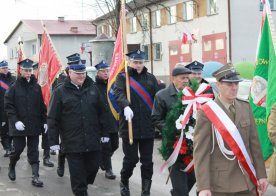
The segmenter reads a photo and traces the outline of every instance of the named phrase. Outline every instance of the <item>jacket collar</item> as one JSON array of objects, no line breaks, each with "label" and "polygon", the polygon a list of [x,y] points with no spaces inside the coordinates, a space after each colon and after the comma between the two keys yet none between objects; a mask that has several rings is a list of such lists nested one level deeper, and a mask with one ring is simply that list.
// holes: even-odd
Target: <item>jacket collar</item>
[{"label": "jacket collar", "polygon": [[177,95],[178,92],[175,87],[173,83],[171,83],[168,88],[169,90],[169,94],[172,96]]},{"label": "jacket collar", "polygon": [[134,76],[135,75],[139,75],[143,74],[147,73],[147,69],[148,70],[144,65],[142,72],[139,74],[138,74],[137,70],[131,67],[128,67],[129,75]]},{"label": "jacket collar", "polygon": [[[81,89],[84,89],[91,85],[93,82],[91,78],[87,76],[83,84]],[[75,85],[71,83],[71,80],[68,76],[65,80],[64,85],[65,87],[70,88],[76,89]]]},{"label": "jacket collar", "polygon": [[104,80],[100,78],[97,76],[96,77],[96,83],[101,84],[105,84],[105,86],[108,82],[108,80]]}]

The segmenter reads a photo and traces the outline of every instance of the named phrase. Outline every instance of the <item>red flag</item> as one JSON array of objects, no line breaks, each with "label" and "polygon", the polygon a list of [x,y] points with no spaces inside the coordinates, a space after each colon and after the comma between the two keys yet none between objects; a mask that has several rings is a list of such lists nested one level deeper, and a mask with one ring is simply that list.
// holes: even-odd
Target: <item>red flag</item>
[{"label": "red flag", "polygon": [[183,45],[184,44],[188,44],[189,39],[188,41],[188,35],[185,33],[183,33],[182,40]]},{"label": "red flag", "polygon": [[[17,63],[18,63],[23,60],[24,58],[22,49],[20,44],[19,43],[19,48],[17,52],[18,53],[17,56]],[[17,64],[17,76],[21,75],[20,74],[20,68],[19,64]]]},{"label": "red flag", "polygon": [[122,51],[122,32],[121,23],[118,30],[118,32],[114,49],[112,60],[110,66],[110,73],[108,81],[107,89],[108,99],[109,105],[113,115],[117,121],[119,118],[119,108],[112,93],[113,91],[113,87],[117,76],[124,68],[124,61]]},{"label": "red flag", "polygon": [[184,32],[182,36],[182,40],[181,40],[183,44],[188,44],[192,42],[192,41],[196,42],[198,40],[196,39],[194,34],[191,34],[187,32]]},{"label": "red flag", "polygon": [[43,35],[42,36],[42,43],[39,56],[38,81],[42,89],[43,98],[46,106],[48,107],[49,102],[51,94],[50,89],[51,86],[54,81],[56,76],[59,71],[61,66],[61,62],[60,62],[54,49],[50,38],[48,34],[44,31]]}]

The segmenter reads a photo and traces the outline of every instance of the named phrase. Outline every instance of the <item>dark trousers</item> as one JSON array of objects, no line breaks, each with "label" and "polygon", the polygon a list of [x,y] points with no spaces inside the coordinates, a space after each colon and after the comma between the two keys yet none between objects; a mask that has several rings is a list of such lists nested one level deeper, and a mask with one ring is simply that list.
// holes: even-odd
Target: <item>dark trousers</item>
[{"label": "dark trousers", "polygon": [[182,171],[177,167],[172,166],[170,169],[171,169],[170,176],[173,189],[172,192],[172,196],[189,196],[189,193],[196,181],[194,172],[188,173]]},{"label": "dark trousers", "polygon": [[91,151],[93,152],[73,153],[66,153],[66,157],[68,162],[69,170],[70,174],[71,186],[73,193],[76,194],[81,193],[87,191],[87,185],[89,184],[93,184],[94,181],[99,168],[99,157],[101,152],[99,151]]},{"label": "dark trousers", "polygon": [[13,139],[13,144],[14,150],[11,152],[10,157],[10,164],[15,165],[16,165],[16,163],[20,158],[21,153],[23,152],[26,145],[26,138],[27,140],[27,155],[29,162],[31,165],[37,163],[39,163],[39,153],[38,149],[39,141],[39,135],[35,135],[37,136],[14,136]]},{"label": "dark trousers", "polygon": [[1,137],[1,143],[3,147],[4,150],[11,150],[11,147],[12,139],[9,135],[9,130],[8,123],[6,123],[5,126],[1,127],[0,135]]},{"label": "dark trousers", "polygon": [[119,138],[118,133],[110,133],[109,136],[110,139],[108,143],[103,143],[101,144],[102,148],[101,162],[100,163],[106,170],[111,169],[112,169],[111,162],[111,158],[114,152],[118,149],[119,145]]},{"label": "dark trousers", "polygon": [[151,180],[153,173],[153,165],[152,158],[154,141],[153,137],[149,139],[134,139],[133,143],[134,144],[130,145],[128,140],[124,139],[122,144],[123,148],[124,155],[123,162],[123,167],[120,174],[121,174],[121,179],[123,180],[127,180],[132,176],[133,172],[133,170],[138,162],[139,161],[138,152],[138,150],[140,154],[141,170],[141,175],[142,179],[144,179]]},{"label": "dark trousers", "polygon": [[43,159],[49,159],[50,157],[50,148],[48,140],[48,132],[46,133],[45,134],[43,130],[42,135],[42,140],[41,147],[44,151],[43,152]]},{"label": "dark trousers", "polygon": [[64,151],[61,149],[60,148],[58,155],[58,159],[64,162],[65,162],[66,155]]}]

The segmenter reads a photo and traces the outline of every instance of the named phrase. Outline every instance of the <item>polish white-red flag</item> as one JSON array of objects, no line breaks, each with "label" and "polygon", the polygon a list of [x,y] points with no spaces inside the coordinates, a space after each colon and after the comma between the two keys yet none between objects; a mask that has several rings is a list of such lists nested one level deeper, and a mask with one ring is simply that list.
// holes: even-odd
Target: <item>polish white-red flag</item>
[{"label": "polish white-red flag", "polygon": [[40,84],[42,91],[44,101],[46,106],[48,107],[49,102],[51,94],[50,88],[56,77],[56,76],[60,70],[61,66],[61,62],[58,57],[55,50],[54,51],[53,45],[49,36],[45,30],[42,36],[42,44],[40,49],[39,60],[38,83]]},{"label": "polish white-red flag", "polygon": [[182,40],[181,40],[183,44],[188,44],[192,42],[192,41],[196,42],[197,40],[195,37],[195,35],[187,32],[184,32],[182,36]]}]

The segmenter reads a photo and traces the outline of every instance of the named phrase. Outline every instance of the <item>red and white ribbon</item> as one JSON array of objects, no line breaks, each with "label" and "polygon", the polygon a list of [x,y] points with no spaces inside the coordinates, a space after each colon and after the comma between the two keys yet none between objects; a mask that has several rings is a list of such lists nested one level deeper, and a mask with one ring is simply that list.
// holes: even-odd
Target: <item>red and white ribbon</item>
[{"label": "red and white ribbon", "polygon": [[212,100],[202,106],[202,110],[206,115],[208,119],[212,122],[214,126],[222,136],[224,141],[226,142],[237,158],[239,162],[247,173],[254,184],[256,186],[257,186],[257,182],[256,173],[255,169],[250,159],[250,157],[248,153],[242,138],[236,126],[228,116],[220,107],[219,105]]},{"label": "red and white ribbon", "polygon": [[[183,123],[187,124],[189,117],[190,119],[191,114],[193,114],[193,118],[197,119],[196,118],[197,110],[200,108],[201,104],[208,102],[208,101],[213,99],[213,94],[204,94],[204,92],[205,92],[211,88],[209,84],[203,83],[201,83],[199,87],[195,93],[193,91],[190,87],[185,87],[183,91],[184,96],[182,96],[182,104],[187,106],[184,112],[184,120],[187,120]],[[183,130],[185,128],[184,126]]]},{"label": "red and white ribbon", "polygon": [[[168,168],[174,164],[177,159],[183,140],[183,133],[187,123],[192,114],[195,119],[196,115],[196,112],[199,107],[200,109],[200,105],[210,100],[212,100],[213,96],[213,94],[202,94],[205,92],[209,89],[210,89],[210,85],[205,83],[202,83],[194,94],[193,90],[189,87],[185,87],[183,90],[182,103],[183,105],[187,104],[187,108],[186,106],[183,116],[184,116],[182,123],[181,134],[176,146],[173,152],[170,156],[161,167],[160,169],[160,173],[164,173],[164,169]],[[186,167],[184,170],[185,171]]]}]

